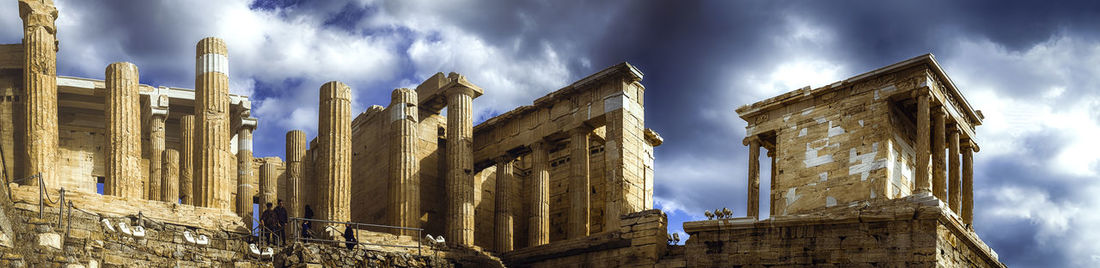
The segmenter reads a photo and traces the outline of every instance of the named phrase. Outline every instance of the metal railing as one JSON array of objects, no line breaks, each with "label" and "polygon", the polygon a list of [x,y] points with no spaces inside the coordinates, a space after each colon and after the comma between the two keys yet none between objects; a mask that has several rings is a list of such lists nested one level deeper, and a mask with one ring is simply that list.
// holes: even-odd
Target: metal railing
[{"label": "metal railing", "polygon": [[[417,242],[416,246],[395,244],[375,243],[360,241],[357,236],[352,236],[356,238],[354,242],[357,245],[366,245],[403,248],[417,248],[417,255],[422,255],[422,242],[420,238],[423,233],[423,228],[418,228],[394,226],[386,225],[336,221],[290,217],[291,235],[295,241],[319,242],[342,243],[351,243],[351,241],[345,240],[343,241],[326,238],[322,236],[314,235],[312,231],[314,223],[319,223],[326,226],[321,228],[332,228],[343,237],[346,234],[333,226],[340,225],[344,226],[346,231],[348,226],[354,232],[367,228],[376,228],[406,231],[415,231],[417,235],[412,238]],[[307,222],[310,223],[310,230],[302,230],[302,225]],[[302,235],[302,232],[309,232],[309,236]],[[327,230],[322,229],[322,232],[327,232]]]}]

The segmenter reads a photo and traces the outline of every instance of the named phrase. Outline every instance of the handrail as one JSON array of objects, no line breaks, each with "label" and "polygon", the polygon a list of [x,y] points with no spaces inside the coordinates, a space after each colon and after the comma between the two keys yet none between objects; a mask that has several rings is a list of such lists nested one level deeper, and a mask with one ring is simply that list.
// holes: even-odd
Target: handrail
[{"label": "handrail", "polygon": [[[347,243],[350,241],[340,241],[332,239],[314,238],[304,238],[300,233],[306,230],[299,230],[301,223],[306,222],[328,223],[335,225],[351,225],[357,230],[361,227],[370,227],[391,229],[416,231],[417,235],[414,237],[417,242],[417,246],[394,245],[382,243],[372,243],[360,241],[356,238],[355,245],[372,245],[389,247],[408,248],[417,248],[418,255],[422,255],[422,242],[419,238],[423,232],[423,228],[395,226],[376,224],[337,221],[318,219],[299,218],[295,217],[289,217],[293,230],[292,234],[299,234],[294,236],[296,241],[332,242],[339,243]],[[336,228],[336,233],[345,234]]]}]

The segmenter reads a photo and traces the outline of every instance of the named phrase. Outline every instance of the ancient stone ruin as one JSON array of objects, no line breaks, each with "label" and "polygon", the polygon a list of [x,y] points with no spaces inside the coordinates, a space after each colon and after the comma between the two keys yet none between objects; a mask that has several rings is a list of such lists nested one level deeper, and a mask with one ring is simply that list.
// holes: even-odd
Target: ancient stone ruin
[{"label": "ancient stone ruin", "polygon": [[[653,208],[654,150],[664,140],[645,125],[643,73],[627,62],[608,67],[511,111],[474,125],[473,99],[493,92],[456,73],[437,73],[413,88],[394,89],[388,106],[372,106],[359,114],[351,110],[351,88],[336,80],[319,86],[317,136],[311,141],[303,130],[287,130],[285,137],[285,158],[253,155],[253,132],[262,119],[252,118],[250,97],[230,94],[228,45],[214,36],[196,42],[194,89],[139,84],[141,63],[116,62],[105,67],[105,80],[57,75],[56,9],[51,0],[18,0],[25,36],[21,44],[0,45],[0,155],[4,182],[0,188],[0,266],[159,267],[169,266],[272,267],[364,266],[373,267],[609,267],[628,266],[665,267],[859,265],[884,266],[1003,266],[972,230],[972,156],[978,149],[973,128],[981,124],[982,114],[972,109],[931,55],[917,57],[817,89],[804,88],[736,110],[749,124],[744,144],[750,147],[748,217],[720,216],[683,225],[691,236],[682,247],[668,234],[666,214]],[[291,222],[275,242],[259,239],[254,208],[282,200]],[[759,218],[760,147],[772,161],[769,219]]]}]

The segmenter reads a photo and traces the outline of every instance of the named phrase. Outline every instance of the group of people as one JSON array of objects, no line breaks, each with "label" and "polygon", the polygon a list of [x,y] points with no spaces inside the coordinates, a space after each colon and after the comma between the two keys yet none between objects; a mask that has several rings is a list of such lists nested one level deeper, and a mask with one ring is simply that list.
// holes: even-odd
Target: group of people
[{"label": "group of people", "polygon": [[277,202],[277,206],[273,209],[271,203],[266,203],[266,209],[261,214],[260,219],[261,233],[261,237],[268,243],[277,245],[281,245],[285,237],[284,228],[288,220],[287,211],[283,206],[283,202],[280,198]]},{"label": "group of people", "polygon": [[[281,246],[285,239],[285,227],[288,221],[287,210],[283,207],[283,203],[280,198],[273,209],[271,203],[266,203],[266,209],[261,213],[260,224],[263,228],[261,230],[261,238],[269,243]],[[307,219],[313,219],[314,213],[309,205],[304,206],[304,218],[308,220],[302,221],[300,237],[305,238],[314,238],[311,228],[313,222]],[[347,248],[352,249],[358,242],[355,234],[355,230],[350,225],[346,225],[343,233],[343,237]]]}]

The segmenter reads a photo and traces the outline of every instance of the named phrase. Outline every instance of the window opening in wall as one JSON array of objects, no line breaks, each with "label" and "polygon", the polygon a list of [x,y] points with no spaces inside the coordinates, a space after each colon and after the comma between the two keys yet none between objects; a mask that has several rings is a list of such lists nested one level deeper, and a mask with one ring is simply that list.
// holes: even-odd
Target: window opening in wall
[{"label": "window opening in wall", "polygon": [[103,195],[105,194],[104,185],[105,181],[105,177],[99,176],[100,177],[96,177],[97,185],[97,193],[101,195]]}]

